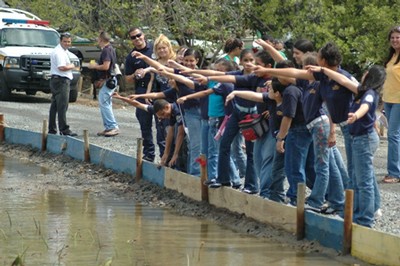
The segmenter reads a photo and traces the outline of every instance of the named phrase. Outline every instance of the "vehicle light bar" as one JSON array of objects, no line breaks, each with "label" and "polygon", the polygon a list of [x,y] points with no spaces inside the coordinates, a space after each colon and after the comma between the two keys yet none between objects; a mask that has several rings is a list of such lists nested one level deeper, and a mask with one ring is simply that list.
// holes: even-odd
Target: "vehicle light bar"
[{"label": "vehicle light bar", "polygon": [[16,19],[4,18],[1,20],[5,23],[10,24],[31,24],[47,26],[51,23],[49,21],[41,20],[34,20],[20,19]]}]

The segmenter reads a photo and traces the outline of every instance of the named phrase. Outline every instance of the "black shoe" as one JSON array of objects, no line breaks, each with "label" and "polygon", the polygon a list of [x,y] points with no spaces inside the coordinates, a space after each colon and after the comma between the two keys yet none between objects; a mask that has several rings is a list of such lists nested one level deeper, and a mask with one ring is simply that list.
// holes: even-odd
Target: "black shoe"
[{"label": "black shoe", "polygon": [[211,185],[212,184],[216,183],[216,179],[212,179],[210,180],[206,180],[203,184],[207,186]]},{"label": "black shoe", "polygon": [[239,189],[241,188],[241,184],[240,183],[238,184],[232,184],[232,188],[240,190]]},{"label": "black shoe", "polygon": [[73,137],[78,136],[77,134],[69,130],[68,131],[60,132],[60,135],[64,135]]},{"label": "black shoe", "polygon": [[242,189],[242,193],[243,192],[247,194],[252,194],[250,195],[254,194],[257,194],[258,192],[259,191],[254,191],[247,189],[243,188],[245,189]]},{"label": "black shoe", "polygon": [[214,183],[209,185],[208,187],[211,188],[220,188],[221,186],[225,186],[230,187],[231,185],[230,181],[229,183],[222,183],[216,182]]},{"label": "black shoe", "polygon": [[154,162],[154,158],[151,158],[147,156],[143,156],[142,159],[150,162]]},{"label": "black shoe", "polygon": [[305,210],[309,210],[317,213],[321,213],[321,209],[316,207],[314,207],[310,205],[307,203],[306,202],[304,206]]}]

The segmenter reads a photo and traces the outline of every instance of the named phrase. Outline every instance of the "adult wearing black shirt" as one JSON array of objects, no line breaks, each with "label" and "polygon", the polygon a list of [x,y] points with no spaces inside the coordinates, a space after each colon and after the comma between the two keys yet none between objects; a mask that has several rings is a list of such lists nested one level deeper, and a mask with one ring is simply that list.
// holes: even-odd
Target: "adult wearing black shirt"
[{"label": "adult wearing black shirt", "polygon": [[[135,94],[145,94],[151,77],[150,73],[145,73],[144,70],[149,65],[143,60],[133,56],[131,52],[137,51],[151,58],[153,53],[153,46],[145,40],[145,36],[141,29],[136,27],[134,27],[129,30],[128,35],[134,46],[133,50],[127,55],[125,65],[125,81],[128,83],[135,83]],[[147,112],[137,107],[136,112],[136,116],[139,122],[143,141],[143,153],[144,155],[143,159],[153,162],[155,157],[155,146],[153,142],[152,124],[153,122],[153,114]],[[145,101],[141,99],[142,103]]]}]

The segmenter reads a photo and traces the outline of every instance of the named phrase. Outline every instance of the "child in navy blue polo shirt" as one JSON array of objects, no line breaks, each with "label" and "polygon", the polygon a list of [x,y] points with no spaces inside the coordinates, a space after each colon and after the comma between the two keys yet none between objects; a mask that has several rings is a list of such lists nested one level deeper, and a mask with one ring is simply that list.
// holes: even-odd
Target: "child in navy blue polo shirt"
[{"label": "child in navy blue polo shirt", "polygon": [[351,137],[351,146],[353,158],[353,175],[350,176],[354,190],[354,210],[353,221],[358,224],[369,227],[372,227],[374,223],[374,214],[379,209],[380,197],[373,166],[373,156],[379,145],[379,137],[374,126],[376,118],[375,112],[378,105],[379,97],[379,92],[382,87],[386,77],[385,69],[381,66],[374,65],[363,76],[361,85],[334,71],[320,67],[309,67],[312,72],[323,72],[330,78],[349,89],[358,92],[352,105],[350,106],[347,120]]}]

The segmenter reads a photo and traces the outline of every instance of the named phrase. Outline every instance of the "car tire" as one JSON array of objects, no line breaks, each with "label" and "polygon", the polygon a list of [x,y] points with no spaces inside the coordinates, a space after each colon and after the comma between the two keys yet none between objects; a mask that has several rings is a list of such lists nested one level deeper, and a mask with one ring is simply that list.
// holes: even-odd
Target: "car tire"
[{"label": "car tire", "polygon": [[11,91],[4,82],[3,80],[0,80],[0,100],[2,101],[6,101],[10,99],[11,95]]},{"label": "car tire", "polygon": [[76,102],[78,97],[78,93],[77,86],[73,89],[71,87],[69,98],[69,102],[71,103]]}]

